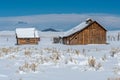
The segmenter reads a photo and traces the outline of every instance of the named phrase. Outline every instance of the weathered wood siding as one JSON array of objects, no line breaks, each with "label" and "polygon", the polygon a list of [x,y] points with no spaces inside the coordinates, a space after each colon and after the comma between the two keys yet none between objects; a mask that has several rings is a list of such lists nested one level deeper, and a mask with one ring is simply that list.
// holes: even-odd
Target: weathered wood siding
[{"label": "weathered wood siding", "polygon": [[40,39],[38,38],[17,38],[17,43],[18,45],[25,44],[38,44],[38,43]]},{"label": "weathered wood siding", "polygon": [[96,22],[94,22],[94,23],[82,30],[75,33],[74,34],[67,37],[64,37],[63,39],[63,43],[66,44],[72,45],[83,44],[106,44],[106,30],[100,25]]}]

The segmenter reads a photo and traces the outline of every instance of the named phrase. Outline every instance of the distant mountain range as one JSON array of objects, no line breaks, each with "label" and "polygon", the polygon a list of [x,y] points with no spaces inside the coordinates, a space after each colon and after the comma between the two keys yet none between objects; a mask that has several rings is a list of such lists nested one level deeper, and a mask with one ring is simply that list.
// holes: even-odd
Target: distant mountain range
[{"label": "distant mountain range", "polygon": [[52,28],[48,28],[41,31],[44,32],[61,32]]},{"label": "distant mountain range", "polygon": [[17,24],[27,24],[27,22],[22,21],[18,21]]},{"label": "distant mountain range", "polygon": [[36,29],[42,31],[40,30],[44,31],[48,31],[51,32],[49,31],[54,32],[59,32],[68,30],[72,28],[78,24],[79,23],[68,23],[70,22],[66,23],[62,22],[64,23],[59,22],[61,23],[53,23],[55,22],[47,23],[32,23],[25,21],[21,21],[23,20],[19,21],[3,21],[5,22],[0,21],[0,31],[7,31],[5,30],[10,31],[8,30],[13,31],[17,28],[22,28],[35,27]]}]

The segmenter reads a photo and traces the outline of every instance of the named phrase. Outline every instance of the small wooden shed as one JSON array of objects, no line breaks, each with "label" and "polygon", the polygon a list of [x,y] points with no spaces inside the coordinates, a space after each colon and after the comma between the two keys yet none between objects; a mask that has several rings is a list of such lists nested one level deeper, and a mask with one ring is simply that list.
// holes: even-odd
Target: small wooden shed
[{"label": "small wooden shed", "polygon": [[40,42],[40,36],[39,38],[38,31],[34,28],[17,28],[16,31],[16,35],[17,45],[26,44],[38,44],[39,40]]},{"label": "small wooden shed", "polygon": [[106,44],[106,34],[107,30],[101,25],[96,21],[93,21],[93,20],[89,18],[90,19],[88,19],[84,22],[83,22],[77,26],[70,30],[64,33],[63,37],[62,35],[62,40],[63,44],[72,45],[87,44]]}]

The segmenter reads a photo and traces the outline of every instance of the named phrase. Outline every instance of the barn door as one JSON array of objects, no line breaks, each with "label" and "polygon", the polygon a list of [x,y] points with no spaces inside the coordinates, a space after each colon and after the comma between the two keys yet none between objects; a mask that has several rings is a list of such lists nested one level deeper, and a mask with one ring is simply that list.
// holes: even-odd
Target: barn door
[{"label": "barn door", "polygon": [[95,44],[96,42],[95,43],[96,39],[95,29],[92,29],[90,33],[90,38],[89,38],[90,40],[90,44]]}]

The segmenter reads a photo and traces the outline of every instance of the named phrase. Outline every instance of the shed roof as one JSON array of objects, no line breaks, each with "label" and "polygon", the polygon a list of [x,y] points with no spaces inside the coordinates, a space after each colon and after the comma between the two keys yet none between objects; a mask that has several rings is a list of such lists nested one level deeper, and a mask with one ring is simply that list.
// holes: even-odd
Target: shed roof
[{"label": "shed roof", "polygon": [[16,28],[16,34],[18,38],[38,38],[39,37],[38,32],[35,28]]}]

